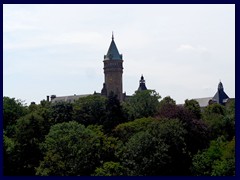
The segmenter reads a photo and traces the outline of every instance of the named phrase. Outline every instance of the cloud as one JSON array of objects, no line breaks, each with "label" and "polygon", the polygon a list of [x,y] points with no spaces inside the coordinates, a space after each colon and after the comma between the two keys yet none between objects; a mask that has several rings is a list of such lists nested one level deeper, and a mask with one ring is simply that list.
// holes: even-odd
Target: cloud
[{"label": "cloud", "polygon": [[46,47],[59,45],[80,44],[85,44],[83,45],[90,44],[92,45],[97,43],[93,43],[95,42],[99,43],[96,45],[100,45],[100,41],[101,43],[103,41],[103,37],[98,33],[94,32],[71,32],[67,33],[54,33],[42,34],[38,36],[30,35],[23,41],[22,39],[19,39],[17,43],[17,41],[9,41],[7,35],[4,41],[3,48],[5,50],[30,49],[35,48],[37,48]]},{"label": "cloud", "polygon": [[186,53],[184,52],[188,53],[188,52],[203,53],[208,52],[207,48],[202,46],[195,46],[188,44],[181,44],[177,49],[176,51],[178,52],[182,52]]}]

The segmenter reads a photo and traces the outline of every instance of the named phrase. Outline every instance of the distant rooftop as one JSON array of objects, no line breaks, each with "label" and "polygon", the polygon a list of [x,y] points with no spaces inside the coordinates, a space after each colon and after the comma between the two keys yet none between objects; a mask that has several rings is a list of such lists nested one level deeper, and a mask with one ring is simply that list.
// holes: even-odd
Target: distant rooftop
[{"label": "distant rooftop", "polygon": [[77,95],[63,96],[56,97],[50,101],[54,103],[61,102],[73,102],[78,99],[84,97],[86,97],[93,94],[85,94],[83,95]]},{"label": "distant rooftop", "polygon": [[198,102],[200,107],[204,107],[208,106],[209,102],[212,98],[213,97],[206,97],[204,98],[197,98],[193,100],[196,100]]}]

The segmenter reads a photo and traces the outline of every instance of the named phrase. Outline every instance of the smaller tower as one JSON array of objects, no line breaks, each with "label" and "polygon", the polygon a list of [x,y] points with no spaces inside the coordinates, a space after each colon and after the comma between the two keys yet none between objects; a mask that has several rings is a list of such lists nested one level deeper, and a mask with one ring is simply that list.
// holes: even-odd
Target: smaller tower
[{"label": "smaller tower", "polygon": [[145,81],[143,76],[142,74],[140,81],[139,82],[139,86],[138,91],[148,90],[147,89],[145,83]]}]

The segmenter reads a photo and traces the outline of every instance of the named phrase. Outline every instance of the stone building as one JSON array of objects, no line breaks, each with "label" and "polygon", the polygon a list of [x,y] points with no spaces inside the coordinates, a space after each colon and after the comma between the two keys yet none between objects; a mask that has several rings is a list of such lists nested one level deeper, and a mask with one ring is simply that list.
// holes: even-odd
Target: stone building
[{"label": "stone building", "polygon": [[[108,50],[106,55],[104,55],[103,63],[104,79],[103,87],[102,88],[101,93],[94,92],[93,94],[77,95],[76,94],[67,96],[61,96],[51,95],[49,100],[49,96],[47,96],[47,101],[51,100],[51,102],[57,102],[61,101],[68,102],[73,102],[78,99],[84,97],[95,94],[101,95],[107,97],[112,92],[116,95],[120,101],[124,101],[128,99],[130,96],[125,93],[123,93],[123,81],[122,77],[123,73],[123,55],[119,53],[118,49],[114,40],[114,36],[112,34],[112,39]],[[204,107],[212,103],[218,103],[222,105],[224,105],[230,100],[231,100],[228,96],[224,91],[223,85],[222,82],[219,82],[217,91],[213,97],[209,97],[193,99],[195,100],[199,103],[200,107]],[[138,91],[148,90],[147,89],[143,75],[142,75],[139,82],[139,86],[137,90]]]}]

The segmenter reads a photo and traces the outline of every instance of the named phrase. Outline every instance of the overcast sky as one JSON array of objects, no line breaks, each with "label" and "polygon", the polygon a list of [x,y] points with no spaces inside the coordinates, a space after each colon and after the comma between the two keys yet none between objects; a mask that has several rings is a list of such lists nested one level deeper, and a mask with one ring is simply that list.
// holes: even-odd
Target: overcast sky
[{"label": "overcast sky", "polygon": [[218,84],[221,79],[225,91],[229,97],[235,97],[235,5],[131,5],[19,5],[3,4],[3,95],[23,100],[28,104],[34,100],[37,104],[48,95],[66,96],[76,94],[90,94],[95,91],[100,92],[104,81],[103,66],[103,58],[110,46],[112,30],[114,32],[115,42],[124,59],[123,86],[123,91],[131,96],[138,87],[141,74],[143,74],[146,81],[147,89],[154,89],[163,97],[170,96],[179,103],[183,103],[185,99],[211,97],[216,93]]}]

